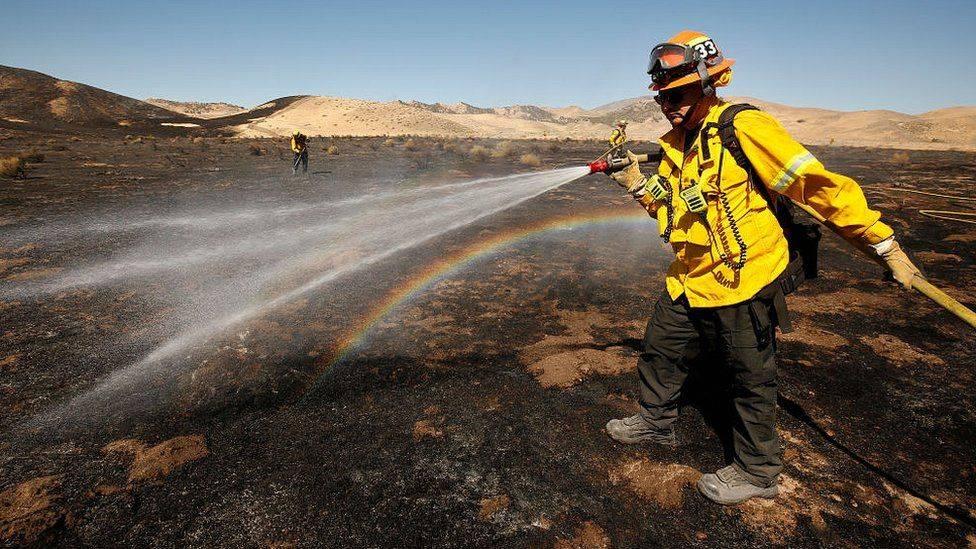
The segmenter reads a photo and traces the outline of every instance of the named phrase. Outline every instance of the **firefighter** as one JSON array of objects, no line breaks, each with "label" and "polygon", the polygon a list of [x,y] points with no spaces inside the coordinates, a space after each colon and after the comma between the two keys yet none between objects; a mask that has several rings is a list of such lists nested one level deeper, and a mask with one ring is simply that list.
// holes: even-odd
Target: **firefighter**
[{"label": "firefighter", "polygon": [[651,50],[649,68],[655,99],[673,128],[659,139],[663,157],[656,175],[645,178],[632,152],[630,167],[612,175],[658,221],[661,237],[671,244],[676,256],[667,272],[664,289],[649,320],[638,359],[640,408],[635,416],[610,421],[605,428],[610,437],[622,443],[676,444],[673,426],[678,416],[678,396],[688,372],[681,357],[693,342],[718,351],[724,365],[731,369],[733,410],[733,463],[701,478],[697,486],[703,495],[720,504],[733,504],[755,497],[774,498],[782,465],[781,448],[776,429],[777,384],[775,358],[775,329],[791,330],[783,296],[801,279],[789,232],[776,205],[787,198],[822,215],[828,227],[853,244],[884,261],[894,279],[908,289],[920,273],[895,240],[894,232],[868,204],[856,181],[831,171],[786,132],[775,118],[753,107],[728,104],[714,92],[731,81],[733,60],[725,58],[712,38],[699,32],[683,31]]},{"label": "firefighter", "polygon": [[307,137],[298,130],[294,130],[291,141],[291,149],[294,153],[293,168],[293,174],[297,174],[299,165],[301,164],[303,173],[307,173],[308,167],[308,156]]},{"label": "firefighter", "polygon": [[624,155],[623,145],[627,140],[626,130],[627,124],[626,120],[621,119],[617,121],[616,126],[611,133],[608,141],[610,146],[610,150],[607,156],[614,157],[619,157]]}]

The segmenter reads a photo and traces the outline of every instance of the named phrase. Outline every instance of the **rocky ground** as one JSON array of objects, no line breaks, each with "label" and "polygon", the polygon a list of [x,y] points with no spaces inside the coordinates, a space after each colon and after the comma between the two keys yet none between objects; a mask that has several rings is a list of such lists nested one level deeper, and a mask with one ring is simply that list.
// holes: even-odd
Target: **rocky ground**
[{"label": "rocky ground", "polygon": [[[669,259],[650,221],[603,176],[589,176],[471,225],[246,323],[154,371],[140,390],[108,405],[66,413],[64,404],[142,357],[168,335],[154,332],[155,321],[180,312],[150,298],[153,289],[107,285],[0,302],[0,541],[9,545],[363,547],[420,546],[684,547],[689,546],[976,546],[976,404],[974,331],[930,302],[881,280],[879,269],[830,236],[823,242],[822,275],[790,298],[797,332],[779,339],[780,415],[787,464],[778,499],[722,508],[705,501],[692,488],[699,475],[725,465],[729,450],[721,370],[709,356],[697,358],[678,429],[678,449],[617,446],[601,430],[607,419],[634,412],[636,348]],[[46,278],[82,259],[110,256],[120,241],[60,243],[23,236],[64,221],[115,218],[173,209],[347,197],[362,191],[360,181],[388,173],[403,185],[582,164],[599,153],[599,144],[411,139],[313,140],[310,177],[291,178],[287,143],[206,138],[87,138],[7,132],[0,144],[0,156],[35,150],[44,157],[23,178],[0,183],[0,273],[5,285]],[[966,207],[941,198],[877,191],[893,184],[943,193],[973,193],[976,155],[968,153],[815,148],[825,165],[858,178],[935,283],[971,307],[976,306],[976,233],[970,225],[921,217],[917,210]]]}]

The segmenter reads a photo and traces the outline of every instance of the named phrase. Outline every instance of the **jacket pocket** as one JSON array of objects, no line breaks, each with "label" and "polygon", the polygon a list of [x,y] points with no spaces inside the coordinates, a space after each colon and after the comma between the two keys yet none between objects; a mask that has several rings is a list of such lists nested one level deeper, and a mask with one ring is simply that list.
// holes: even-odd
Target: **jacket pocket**
[{"label": "jacket pocket", "polygon": [[686,236],[687,242],[696,245],[706,247],[710,247],[711,243],[709,232],[703,221],[696,216],[695,217],[687,231]]}]

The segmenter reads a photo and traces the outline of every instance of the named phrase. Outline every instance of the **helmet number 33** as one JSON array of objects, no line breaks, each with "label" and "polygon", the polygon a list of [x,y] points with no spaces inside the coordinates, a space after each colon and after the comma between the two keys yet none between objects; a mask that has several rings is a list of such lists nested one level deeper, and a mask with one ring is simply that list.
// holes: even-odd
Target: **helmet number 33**
[{"label": "helmet number 33", "polygon": [[718,53],[718,51],[712,40],[707,40],[695,45],[694,47],[702,58],[707,58],[712,56]]}]

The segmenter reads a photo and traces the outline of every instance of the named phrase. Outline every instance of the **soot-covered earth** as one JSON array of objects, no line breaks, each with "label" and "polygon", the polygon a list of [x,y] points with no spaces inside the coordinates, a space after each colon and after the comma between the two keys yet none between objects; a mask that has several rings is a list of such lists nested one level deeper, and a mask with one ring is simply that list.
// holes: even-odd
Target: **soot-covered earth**
[{"label": "soot-covered earth", "polygon": [[[601,152],[596,143],[397,139],[313,140],[310,174],[292,177],[285,143],[207,138],[75,138],[8,132],[0,143],[0,156],[35,148],[41,154],[24,179],[1,181],[0,278],[4,287],[0,310],[0,542],[8,545],[210,547],[542,546],[547,547],[825,546],[973,546],[976,542],[976,408],[974,331],[930,301],[882,280],[879,268],[830,235],[822,245],[821,276],[789,298],[796,332],[779,338],[780,426],[787,462],[778,499],[720,508],[693,490],[699,475],[722,467],[728,458],[728,426],[721,364],[705,355],[693,360],[675,448],[615,445],[602,430],[606,420],[635,412],[637,347],[670,258],[651,220],[602,174],[584,177],[416,245],[397,250],[210,333],[204,329],[155,361],[153,353],[208,321],[300,287],[314,273],[364,260],[358,247],[337,258],[306,227],[330,220],[329,204],[374,196],[392,205],[377,209],[372,228],[389,239],[413,221],[395,197],[422,194],[427,186],[583,164]],[[976,156],[970,153],[814,148],[827,166],[856,178],[936,284],[970,307],[976,305],[976,232],[971,225],[922,217],[918,209],[966,209],[967,202],[883,190],[896,187],[965,195],[976,189]],[[300,255],[304,263],[270,279],[263,258],[284,262]]]}]

